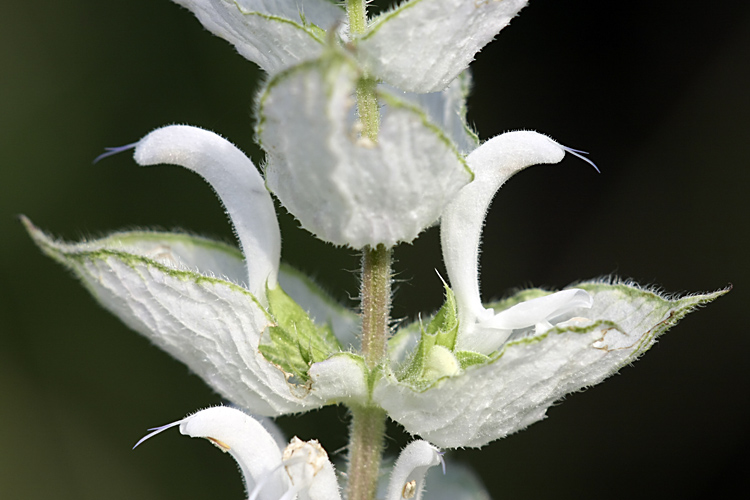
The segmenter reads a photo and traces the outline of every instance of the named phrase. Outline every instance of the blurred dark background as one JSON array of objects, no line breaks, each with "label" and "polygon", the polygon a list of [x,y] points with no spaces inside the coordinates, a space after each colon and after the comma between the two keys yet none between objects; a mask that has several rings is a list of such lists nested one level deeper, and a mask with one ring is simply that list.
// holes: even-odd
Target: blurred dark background
[{"label": "blurred dark background", "polygon": [[[674,292],[712,290],[735,284],[732,293],[684,320],[631,369],[550,409],[549,419],[483,449],[452,452],[452,458],[473,463],[495,498],[543,499],[724,498],[747,483],[750,404],[750,342],[743,307],[747,307],[750,152],[750,3],[725,1],[694,8],[675,0],[625,5],[608,2],[535,0],[476,58],[469,116],[483,140],[512,129],[536,129],[568,146],[588,150],[603,173],[572,157],[555,166],[537,166],[511,179],[497,198],[487,220],[482,257],[482,290],[489,300],[521,285],[560,287],[576,280],[613,273]],[[200,178],[176,167],[138,168],[126,153],[92,166],[103,147],[131,143],[152,129],[169,123],[191,123],[223,134],[260,163],[263,155],[253,143],[252,99],[262,74],[221,39],[209,35],[189,12],[166,0],[8,2],[0,8],[0,283],[0,499],[243,499],[241,480],[231,459],[205,444],[169,432],[133,452],[129,449],[146,430],[220,401],[199,379],[98,307],[77,282],[34,247],[15,217],[21,212],[55,235],[73,239],[131,227],[182,228],[231,241],[232,233],[218,201]],[[344,302],[357,295],[357,255],[314,240],[287,215],[282,216],[283,259],[313,275]],[[440,307],[442,289],[433,269],[443,269],[436,229],[395,251],[400,280],[393,314],[405,318]],[[345,445],[346,413],[341,407],[279,420],[288,433],[321,440],[331,454]],[[388,449],[395,453],[407,438],[393,425]]]}]

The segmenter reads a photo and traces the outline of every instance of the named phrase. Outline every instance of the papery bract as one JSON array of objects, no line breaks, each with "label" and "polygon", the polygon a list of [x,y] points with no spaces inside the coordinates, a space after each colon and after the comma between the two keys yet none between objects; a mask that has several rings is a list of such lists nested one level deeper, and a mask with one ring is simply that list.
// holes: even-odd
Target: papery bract
[{"label": "papery bract", "polygon": [[417,107],[382,90],[377,95],[387,105],[383,110],[377,143],[359,136],[358,123],[355,119],[353,95],[358,77],[356,67],[343,55],[332,54],[318,60],[299,65],[272,78],[259,97],[257,136],[268,156],[265,174],[269,188],[304,227],[323,240],[356,248],[383,244],[389,247],[399,242],[413,240],[423,229],[437,221],[444,207],[460,188],[472,179],[471,173],[451,140]]}]

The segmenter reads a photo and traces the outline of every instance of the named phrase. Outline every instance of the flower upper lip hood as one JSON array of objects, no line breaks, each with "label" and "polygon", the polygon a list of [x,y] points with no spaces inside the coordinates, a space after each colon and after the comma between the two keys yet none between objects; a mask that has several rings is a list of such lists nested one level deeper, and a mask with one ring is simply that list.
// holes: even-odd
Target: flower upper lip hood
[{"label": "flower upper lip hood", "polygon": [[485,215],[495,194],[505,181],[517,172],[531,165],[546,163],[559,163],[569,149],[561,146],[551,139],[539,133],[528,131],[517,131],[500,135],[483,144],[468,156],[467,161],[475,173],[475,181],[462,188],[446,207],[441,218],[441,243],[449,280],[456,297],[459,320],[458,348],[489,354],[501,346],[515,329],[534,327],[543,329],[552,327],[549,320],[563,316],[570,310],[591,307],[591,298],[584,290],[566,290],[553,295],[518,305],[496,315],[491,309],[485,309],[482,303],[479,290],[478,265],[480,237]]},{"label": "flower upper lip hood", "polygon": [[406,1],[372,19],[366,31],[358,37],[347,36],[347,27],[339,25],[345,14],[341,6],[325,0],[173,0],[194,13],[206,29],[230,42],[246,58],[272,74],[305,60],[317,58],[324,50],[326,30],[337,27],[340,34],[353,48],[362,64],[373,76],[408,92],[429,93],[443,90],[466,68],[478,51],[495,37],[526,4],[528,0],[480,1],[450,0],[414,0]]},{"label": "flower upper lip hood", "polygon": [[143,166],[162,164],[173,164],[182,166],[199,174],[211,185],[224,205],[232,223],[244,255],[247,268],[247,289],[266,306],[265,287],[276,288],[280,259],[281,238],[274,205],[262,178],[250,160],[236,147],[216,134],[191,126],[173,125],[154,130],[135,145],[134,157],[137,163]]}]

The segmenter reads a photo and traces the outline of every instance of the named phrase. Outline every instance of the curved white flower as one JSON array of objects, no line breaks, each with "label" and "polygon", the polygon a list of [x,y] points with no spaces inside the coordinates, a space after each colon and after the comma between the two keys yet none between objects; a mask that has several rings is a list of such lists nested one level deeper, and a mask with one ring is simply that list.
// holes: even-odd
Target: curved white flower
[{"label": "curved white flower", "polygon": [[265,288],[276,288],[280,257],[281,238],[274,205],[262,178],[251,161],[238,149],[228,141],[213,133],[193,126],[173,125],[158,129],[148,134],[135,145],[134,157],[137,163],[143,166],[162,164],[179,165],[197,173],[213,187],[226,209],[242,249],[247,267],[247,289],[265,305]]},{"label": "curved white flower", "polygon": [[194,13],[206,29],[232,43],[241,55],[273,74],[300,62],[316,58],[323,53],[327,30],[338,29],[340,37],[352,48],[363,67],[373,76],[408,92],[429,93],[443,90],[469,65],[476,53],[494,38],[526,4],[527,0],[490,1],[486,0],[408,0],[370,20],[366,31],[357,37],[351,39],[340,24],[345,14],[341,6],[326,0],[173,0]]},{"label": "curved white flower", "polygon": [[[659,335],[690,311],[727,291],[671,299],[626,283],[582,282],[575,288],[553,293],[533,289],[485,309],[479,294],[477,261],[480,235],[486,210],[497,189],[514,173],[532,164],[560,162],[566,151],[576,153],[535,132],[510,132],[492,139],[471,153],[467,159],[476,176],[474,181],[462,189],[446,209],[441,219],[441,239],[450,285],[445,306],[426,327],[408,328],[390,341],[394,364],[375,385],[372,398],[408,431],[443,447],[478,447],[519,430],[543,418],[548,407],[567,394],[598,383],[649,349]],[[400,352],[410,343],[416,343],[411,356],[404,361]]]},{"label": "curved white flower", "polygon": [[479,245],[484,218],[494,195],[503,183],[515,173],[529,166],[542,163],[557,163],[564,157],[566,149],[544,135],[529,131],[519,131],[502,134],[488,141],[470,154],[467,161],[475,173],[475,180],[463,188],[445,209],[441,219],[441,245],[451,287],[456,297],[459,320],[458,349],[490,354],[502,345],[514,330],[535,327],[538,334],[552,327],[552,320],[563,318],[572,310],[591,307],[591,297],[583,290],[568,290],[519,304],[497,314],[491,309],[484,309],[479,290],[478,267]]},{"label": "curved white flower", "polygon": [[[257,170],[246,156],[218,135],[194,127],[172,126],[153,131],[135,145],[135,159],[142,165],[169,163],[185,166],[201,175],[212,185],[224,203],[246,257],[227,245],[183,234],[138,232],[118,233],[99,240],[72,244],[55,241],[26,221],[30,233],[42,250],[72,269],[101,304],[130,326],[193,370],[225,398],[262,416],[297,412],[335,402],[357,400],[368,395],[362,364],[357,357],[346,352],[357,328],[357,316],[332,302],[309,280],[279,264],[280,237],[272,201]],[[297,301],[290,299],[276,284],[280,279]],[[315,326],[306,311],[310,311],[318,322]],[[344,345],[335,337],[339,333]]]}]

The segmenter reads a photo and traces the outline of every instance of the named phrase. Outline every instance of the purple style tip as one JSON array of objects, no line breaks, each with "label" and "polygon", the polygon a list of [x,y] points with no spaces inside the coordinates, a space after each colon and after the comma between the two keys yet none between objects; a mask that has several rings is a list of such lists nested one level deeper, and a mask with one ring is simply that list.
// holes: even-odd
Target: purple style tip
[{"label": "purple style tip", "polygon": [[134,143],[123,146],[115,147],[109,147],[105,148],[105,152],[101,154],[94,159],[92,163],[95,164],[101,160],[105,158],[119,153],[126,150],[134,148],[139,143]]},{"label": "purple style tip", "polygon": [[163,431],[178,425],[182,423],[185,419],[174,422],[158,427],[147,429],[151,432],[142,438],[134,445],[132,449],[134,449],[148,439],[159,433],[163,432]]},{"label": "purple style tip", "polygon": [[583,155],[589,154],[588,152],[571,148],[558,144],[562,149],[569,153],[590,164],[597,172],[597,173],[601,173],[599,169],[595,164],[595,163]]}]

